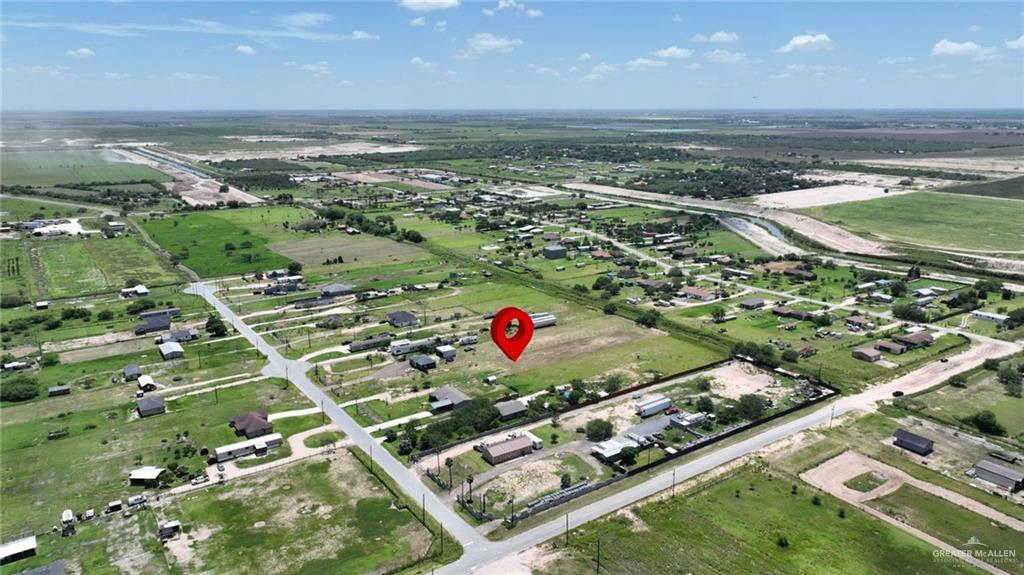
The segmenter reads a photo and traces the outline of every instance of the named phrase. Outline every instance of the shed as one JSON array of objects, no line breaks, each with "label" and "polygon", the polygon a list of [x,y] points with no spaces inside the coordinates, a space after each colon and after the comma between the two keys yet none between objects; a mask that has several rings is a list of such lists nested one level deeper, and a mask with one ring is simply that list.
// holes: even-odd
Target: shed
[{"label": "shed", "polygon": [[184,350],[178,342],[168,342],[160,344],[158,347],[161,357],[165,360],[174,359],[184,357]]},{"label": "shed", "polygon": [[875,343],[875,349],[897,355],[902,354],[907,348],[902,344],[890,341],[880,341]]},{"label": "shed", "polygon": [[387,322],[394,327],[407,327],[416,325],[419,322],[417,318],[413,313],[403,310],[398,311],[387,314],[386,319]]},{"label": "shed", "polygon": [[1018,491],[1024,487],[1024,472],[987,460],[979,460],[972,468],[975,477],[1003,488],[1013,493]]},{"label": "shed", "polygon": [[567,249],[565,246],[558,244],[549,244],[544,247],[542,251],[544,258],[549,259],[564,259],[567,255]]},{"label": "shed", "polygon": [[485,446],[482,451],[483,459],[492,465],[496,465],[530,453],[534,450],[534,442],[528,436],[522,435]]},{"label": "shed", "polygon": [[151,466],[145,466],[131,471],[129,475],[129,481],[131,485],[152,487],[157,485],[161,476],[167,469]]},{"label": "shed", "polygon": [[71,393],[71,389],[69,385],[57,385],[59,386],[48,387],[48,397],[58,396],[63,395],[67,395]]},{"label": "shed", "polygon": [[493,406],[498,410],[500,420],[507,420],[515,418],[526,413],[527,411],[527,407],[521,400],[511,400],[507,401],[499,402]]},{"label": "shed", "polygon": [[146,392],[153,391],[157,389],[157,385],[151,376],[147,375],[141,375],[137,380],[137,385],[139,390]]},{"label": "shed", "polygon": [[410,359],[409,363],[411,367],[420,371],[426,372],[437,367],[436,361],[432,356],[426,355],[419,355]]},{"label": "shed", "polygon": [[164,397],[153,395],[140,398],[137,401],[137,409],[140,417],[146,417],[166,412],[166,407]]},{"label": "shed", "polygon": [[457,351],[453,346],[449,345],[444,345],[436,347],[436,354],[447,362],[451,362],[455,359]]},{"label": "shed", "polygon": [[893,433],[894,441],[894,445],[903,449],[925,456],[933,452],[934,448],[934,441],[903,429],[898,429]]}]

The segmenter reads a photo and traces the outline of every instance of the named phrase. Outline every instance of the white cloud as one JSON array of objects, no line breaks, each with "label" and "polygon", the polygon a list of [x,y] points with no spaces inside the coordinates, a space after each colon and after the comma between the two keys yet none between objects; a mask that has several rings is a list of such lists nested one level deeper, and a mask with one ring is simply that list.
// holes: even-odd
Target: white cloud
[{"label": "white cloud", "polygon": [[325,60],[321,60],[313,63],[299,64],[298,62],[292,61],[285,62],[285,66],[294,67],[298,68],[303,71],[311,73],[316,78],[321,78],[331,74],[333,70],[329,63]]},{"label": "white cloud", "polygon": [[1012,40],[1008,40],[1004,41],[1005,48],[1012,50],[1019,50],[1024,49],[1024,33],[1019,38]]},{"label": "white cloud", "polygon": [[528,68],[541,75],[556,77],[560,77],[561,73],[557,70],[549,67],[543,66],[537,66],[531,63],[527,65]]},{"label": "white cloud", "polygon": [[418,56],[411,58],[410,63],[416,67],[423,70],[432,70],[437,68],[437,63],[435,62],[426,60]]},{"label": "white cloud", "polygon": [[215,77],[206,74],[191,72],[176,72],[169,75],[167,79],[174,81],[206,81],[215,79]]},{"label": "white cloud", "polygon": [[724,31],[718,31],[709,36],[699,33],[693,36],[692,41],[697,42],[724,43],[729,43],[738,41],[739,37],[737,33]]},{"label": "white cloud", "polygon": [[592,59],[592,55],[588,52],[584,52],[578,56],[578,60],[581,61],[588,61]]},{"label": "white cloud", "polygon": [[896,56],[892,57],[883,57],[879,59],[878,64],[889,65],[908,64],[914,62],[914,58],[910,56]]},{"label": "white cloud", "polygon": [[438,20],[434,26],[434,30],[438,32],[443,32],[447,30],[447,24],[448,24],[446,20]]},{"label": "white cloud", "polygon": [[[177,23],[159,24],[131,23],[58,22],[34,20],[4,20],[4,26],[33,29],[53,30],[118,37],[135,37],[144,36],[148,33],[189,33],[234,36],[242,36],[248,38],[291,38],[312,41],[339,41],[364,39],[365,33],[355,32],[348,34],[318,31],[299,27],[256,28],[230,25],[215,21],[194,19],[185,19]],[[313,19],[305,19],[308,24]],[[293,25],[302,21],[292,21]]]},{"label": "white cloud", "polygon": [[989,61],[999,58],[995,47],[988,47],[982,46],[973,42],[967,42],[959,43],[944,39],[936,43],[931,52],[931,56],[967,57],[977,61]]},{"label": "white cloud", "polygon": [[495,10],[488,8],[483,8],[481,11],[482,15],[490,17],[495,15]]},{"label": "white cloud", "polygon": [[333,16],[325,13],[317,12],[300,12],[296,13],[277,17],[276,20],[279,25],[285,28],[293,30],[302,30],[319,27],[333,20]]},{"label": "white cloud", "polygon": [[[55,77],[63,75],[68,69],[67,67],[59,65],[52,66],[46,65],[42,66],[39,65],[28,68],[26,71],[31,74],[44,76]],[[5,69],[5,71],[12,71],[9,69]]]},{"label": "white cloud", "polygon": [[538,9],[529,9],[526,11],[526,15],[531,18],[538,18],[543,17],[544,14],[542,10]]},{"label": "white cloud", "polygon": [[691,57],[694,51],[687,49],[683,49],[673,45],[669,47],[653,52],[653,55],[663,58],[679,59],[683,59]]},{"label": "white cloud", "polygon": [[698,62],[692,62],[686,66],[687,69],[692,70],[697,70],[702,68],[702,65]]},{"label": "white cloud", "polygon": [[79,49],[69,50],[65,53],[66,57],[77,59],[87,59],[95,57],[95,52],[90,49],[86,48],[77,48]]},{"label": "white cloud", "polygon": [[984,30],[983,26],[979,24],[972,24],[967,28],[967,32],[970,33],[978,33]]},{"label": "white cloud", "polygon": [[452,9],[459,6],[459,0],[401,0],[400,4],[404,7],[411,10],[421,12]]},{"label": "white cloud", "polygon": [[257,50],[248,45],[242,44],[235,47],[235,52],[247,55],[255,55]]},{"label": "white cloud", "polygon": [[478,33],[467,39],[467,48],[458,53],[457,57],[465,59],[475,58],[489,52],[509,53],[522,44],[522,40],[500,36],[489,33]]},{"label": "white cloud", "polygon": [[716,49],[705,53],[704,52],[704,57],[708,60],[714,63],[725,64],[742,64],[749,61],[747,55],[742,52],[733,52],[722,49]]},{"label": "white cloud", "polygon": [[834,43],[826,33],[819,33],[809,32],[805,34],[794,36],[788,43],[776,49],[775,51],[781,53],[826,51],[834,49]]},{"label": "white cloud", "polygon": [[355,40],[378,40],[380,39],[379,35],[372,33],[360,30],[353,30],[349,36],[350,39]]},{"label": "white cloud", "polygon": [[637,58],[628,62],[626,66],[629,70],[636,71],[644,71],[667,66],[666,62],[659,60],[654,60],[646,58]]},{"label": "white cloud", "polygon": [[673,15],[672,21],[678,23],[683,21],[683,17],[679,14],[677,13]]},{"label": "white cloud", "polygon": [[593,66],[589,72],[580,79],[583,81],[588,82],[599,81],[609,74],[615,72],[618,68],[613,64],[602,62]]},{"label": "white cloud", "polygon": [[422,16],[411,19],[409,22],[409,26],[419,27],[423,27],[427,25],[426,18]]},{"label": "white cloud", "polygon": [[131,77],[129,73],[111,72],[107,72],[103,74],[105,78],[110,79],[116,80],[120,80],[127,79]]}]

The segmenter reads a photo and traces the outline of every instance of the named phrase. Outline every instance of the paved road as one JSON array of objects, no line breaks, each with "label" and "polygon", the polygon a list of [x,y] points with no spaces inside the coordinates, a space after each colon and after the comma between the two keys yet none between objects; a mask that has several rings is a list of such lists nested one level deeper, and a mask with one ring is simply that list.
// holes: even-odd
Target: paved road
[{"label": "paved road", "polygon": [[185,292],[203,297],[208,302],[251,343],[266,357],[269,363],[263,371],[263,375],[285,378],[293,384],[317,405],[322,405],[327,416],[359,447],[372,454],[375,464],[388,474],[413,501],[419,503],[425,500],[427,511],[436,519],[471,553],[475,545],[480,546],[486,541],[483,536],[436,497],[434,493],[424,486],[412,471],[406,467],[379,445],[375,439],[346,413],[321,389],[307,377],[306,373],[312,366],[304,362],[286,359],[272,346],[267,343],[216,296],[216,288],[205,283],[195,282]]}]

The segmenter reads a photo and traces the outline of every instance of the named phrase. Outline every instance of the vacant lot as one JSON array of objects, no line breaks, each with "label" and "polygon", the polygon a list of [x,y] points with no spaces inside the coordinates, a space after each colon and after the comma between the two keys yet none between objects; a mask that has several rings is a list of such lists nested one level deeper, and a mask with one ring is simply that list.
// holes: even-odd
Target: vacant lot
[{"label": "vacant lot", "polygon": [[290,259],[301,263],[308,268],[320,266],[328,258],[342,257],[347,264],[365,265],[383,263],[405,262],[431,259],[430,254],[410,243],[400,243],[384,238],[367,235],[345,235],[338,233],[331,233],[305,239],[297,239],[268,244],[269,249]]},{"label": "vacant lot", "polygon": [[59,184],[74,184],[102,182],[121,182],[138,180],[170,181],[169,176],[145,166],[138,165],[122,160],[115,153],[108,151],[53,151],[5,152],[0,163],[3,185],[24,185],[43,186]]},{"label": "vacant lot", "polygon": [[1013,178],[944,188],[943,192],[947,193],[997,197],[1024,200],[1024,176]]},{"label": "vacant lot", "polygon": [[224,486],[217,486],[177,498],[161,511],[169,517],[181,520],[187,533],[169,546],[171,559],[190,572],[210,572],[230,574],[346,574],[381,573],[409,564],[424,556],[430,544],[431,536],[413,517],[410,511],[394,508],[390,495],[350,453],[343,451],[327,459],[296,464],[286,469],[248,477]]},{"label": "vacant lot", "polygon": [[805,214],[838,225],[856,233],[868,234],[886,239],[921,245],[980,251],[1018,251],[1023,250],[1020,239],[1024,234],[1024,218],[1007,217],[1011,213],[1024,211],[1024,201],[986,198],[933,192],[918,192],[911,194],[868,201],[826,206],[801,210]]},{"label": "vacant lot", "polygon": [[291,231],[291,226],[311,217],[311,213],[303,209],[286,207],[252,208],[196,213],[140,222],[153,239],[202,277],[211,277],[284,267],[292,260],[267,248],[270,242],[306,238],[306,233]]},{"label": "vacant lot", "polygon": [[828,186],[768,194],[757,196],[755,202],[759,205],[776,208],[785,209],[803,208],[869,200],[894,195],[909,193],[912,190],[890,191],[886,188],[864,185],[841,184]]},{"label": "vacant lot", "polygon": [[174,283],[182,277],[137,237],[124,237],[108,239],[93,237],[87,239],[28,240],[37,295],[52,298],[70,297],[91,293],[119,290],[130,279],[151,286]]},{"label": "vacant lot", "polygon": [[[570,548],[557,550],[555,560],[547,561],[541,572],[550,575],[564,575],[591,572],[600,539],[602,572],[621,574],[727,573],[821,573],[824,564],[843,573],[889,573],[896,564],[903,573],[977,573],[958,564],[936,563],[931,554],[932,547],[825,494],[819,506],[812,503],[812,492],[789,475],[744,470],[695,494],[638,505],[570,533]],[[560,539],[548,547],[563,547]],[[791,491],[794,484],[798,485],[796,495]],[[838,516],[841,508],[846,517]]]}]

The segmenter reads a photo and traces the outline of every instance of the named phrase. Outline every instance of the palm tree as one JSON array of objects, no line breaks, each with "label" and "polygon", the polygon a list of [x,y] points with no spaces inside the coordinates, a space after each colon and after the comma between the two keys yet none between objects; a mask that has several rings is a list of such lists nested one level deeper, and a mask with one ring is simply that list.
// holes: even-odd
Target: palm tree
[{"label": "palm tree", "polygon": [[451,487],[453,482],[452,477],[452,468],[454,464],[453,458],[448,457],[445,461],[445,466],[447,467],[449,476],[449,482],[448,489],[450,493]]},{"label": "palm tree", "polygon": [[469,486],[469,495],[470,501],[472,498],[472,488],[474,480],[473,476],[469,476],[465,479]]}]

